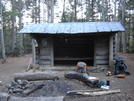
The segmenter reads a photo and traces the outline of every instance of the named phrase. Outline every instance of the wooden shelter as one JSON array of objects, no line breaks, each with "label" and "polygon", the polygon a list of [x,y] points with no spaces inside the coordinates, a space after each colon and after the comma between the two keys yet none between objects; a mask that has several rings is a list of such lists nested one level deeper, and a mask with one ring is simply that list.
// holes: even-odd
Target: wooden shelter
[{"label": "wooden shelter", "polygon": [[108,68],[113,67],[113,57],[115,56],[116,50],[116,46],[115,37],[116,33],[123,31],[125,31],[124,27],[122,26],[120,22],[69,22],[65,23],[55,23],[35,24],[29,24],[22,28],[19,33],[30,34],[32,38],[33,59],[34,63],[39,65],[40,66],[54,66],[58,64],[61,65],[59,64],[65,65],[72,64],[76,65],[77,61],[82,61],[86,62],[88,66],[93,66],[103,68]]}]

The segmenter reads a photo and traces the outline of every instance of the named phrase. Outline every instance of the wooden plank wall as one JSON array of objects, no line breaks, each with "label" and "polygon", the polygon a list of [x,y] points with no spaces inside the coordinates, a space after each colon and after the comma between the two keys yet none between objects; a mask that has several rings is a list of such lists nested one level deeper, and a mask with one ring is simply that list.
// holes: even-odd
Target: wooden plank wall
[{"label": "wooden plank wall", "polygon": [[95,52],[94,55],[94,66],[100,67],[100,68],[104,69],[108,68],[109,62],[109,35],[98,35],[96,36],[95,37],[95,44],[94,48]]},{"label": "wooden plank wall", "polygon": [[[96,67],[99,67],[103,69],[107,69],[109,66],[109,41],[110,35],[108,34],[102,35],[103,34],[99,35],[95,35],[94,38],[90,36],[82,36],[78,37],[74,36],[50,36],[45,35],[41,37],[42,36],[37,37],[36,39],[38,43],[38,47],[36,47],[36,63],[40,65],[40,67],[43,66],[52,66],[55,64],[53,63],[55,59],[60,59],[60,57],[63,61],[63,58],[68,59],[68,60],[74,58],[72,59],[76,59],[74,60],[81,58],[87,59],[89,62],[89,59],[93,59],[95,68]],[[113,55],[114,57],[116,52],[115,49],[116,48],[115,41],[115,37],[113,37]],[[54,44],[55,51],[52,50]],[[46,39],[48,41],[45,43]],[[55,56],[54,54],[53,52],[55,52]],[[51,39],[53,38],[54,40]],[[94,53],[94,58],[93,56]],[[44,43],[43,41],[44,39]],[[94,46],[94,50],[93,48]],[[67,57],[68,56],[70,57]]]},{"label": "wooden plank wall", "polygon": [[37,40],[39,45],[37,49],[36,48],[37,54],[36,53],[37,56],[36,61],[37,59],[37,64],[39,64],[40,68],[43,69],[45,65],[46,66],[53,66],[52,62],[53,64],[53,57],[52,59],[53,55],[51,47],[52,49],[51,45],[52,47],[52,37],[50,36],[44,36],[42,37],[38,37]]}]

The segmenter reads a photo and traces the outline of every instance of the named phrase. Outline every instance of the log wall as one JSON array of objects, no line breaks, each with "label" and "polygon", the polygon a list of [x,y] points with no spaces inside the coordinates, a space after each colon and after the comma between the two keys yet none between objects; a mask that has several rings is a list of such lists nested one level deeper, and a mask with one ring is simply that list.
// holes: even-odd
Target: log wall
[{"label": "log wall", "polygon": [[108,56],[109,52],[109,36],[107,35],[99,35],[95,36],[94,53],[94,66],[99,67],[103,69],[104,67],[104,69],[107,68],[108,68],[109,62],[109,54]]},{"label": "log wall", "polygon": [[39,67],[50,66],[54,66],[54,61],[76,61],[82,60],[85,61],[93,61],[92,64],[93,65],[96,67],[101,67],[99,68],[105,69],[109,67],[110,60],[109,62],[110,56],[109,54],[110,50],[110,41],[111,35],[113,35],[112,42],[112,47],[113,57],[114,57],[116,52],[115,49],[116,48],[115,36],[114,34],[103,34],[99,35],[95,35],[89,36],[90,35],[85,36],[73,35],[69,36],[65,35],[41,35],[35,38],[36,39],[38,43],[38,47],[36,47],[36,64],[38,64],[41,66]]},{"label": "log wall", "polygon": [[39,46],[38,47],[36,50],[37,52],[36,56],[39,58],[36,58],[37,62],[37,64],[41,65],[40,66],[40,67],[49,66],[53,66],[53,52],[52,45],[53,47],[52,43],[53,45],[52,41],[52,37],[50,36],[44,35],[46,36],[38,37],[37,36],[37,41]]},{"label": "log wall", "polygon": [[95,36],[95,38],[94,42],[95,40],[94,44],[95,42],[94,47],[94,66],[98,67],[102,69],[106,69],[110,68],[108,67],[113,68],[113,58],[116,54],[116,50],[115,52],[116,48],[115,35],[116,34],[109,34],[105,35],[99,35]]}]

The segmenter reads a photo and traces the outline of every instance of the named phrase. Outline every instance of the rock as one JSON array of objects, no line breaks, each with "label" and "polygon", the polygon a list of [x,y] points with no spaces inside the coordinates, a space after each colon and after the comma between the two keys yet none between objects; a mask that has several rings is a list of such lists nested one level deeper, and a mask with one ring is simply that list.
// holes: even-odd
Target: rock
[{"label": "rock", "polygon": [[2,86],[2,81],[0,81],[0,86]]},{"label": "rock", "polygon": [[6,84],[6,88],[11,89],[12,87],[12,85],[10,84]]},{"label": "rock", "polygon": [[22,80],[18,80],[16,81],[19,85],[23,85],[23,84]]},{"label": "rock", "polygon": [[27,80],[22,80],[23,84],[25,84],[25,85],[29,83]]},{"label": "rock", "polygon": [[11,86],[15,87],[16,85],[17,87],[18,83],[14,81],[12,81]]},{"label": "rock", "polygon": [[13,92],[13,90],[12,89],[8,89],[8,91],[11,95]]}]

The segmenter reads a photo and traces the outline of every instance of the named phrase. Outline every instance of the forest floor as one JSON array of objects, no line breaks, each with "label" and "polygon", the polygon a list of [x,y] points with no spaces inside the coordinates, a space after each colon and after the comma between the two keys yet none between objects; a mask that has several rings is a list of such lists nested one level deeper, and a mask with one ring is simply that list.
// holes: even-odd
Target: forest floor
[{"label": "forest floor", "polygon": [[[72,95],[66,95],[67,93],[67,91],[74,90],[92,90],[97,88],[92,88],[84,83],[80,81],[72,79],[66,79],[64,76],[64,72],[59,71],[60,77],[60,79],[55,81],[44,81],[45,85],[42,89],[39,89],[27,96],[30,97],[38,97],[43,96],[47,97],[52,96],[64,96],[64,101],[134,101],[134,54],[126,54],[118,53],[118,57],[123,57],[128,68],[127,67],[127,71],[131,73],[131,75],[127,76],[124,78],[118,78],[114,77],[114,75],[110,76],[106,76],[105,73],[105,72],[96,73],[92,73],[91,71],[90,75],[93,76],[97,77],[102,81],[110,80],[110,89],[120,89],[121,91],[121,93],[112,94],[97,96],[92,97],[88,96]],[[27,67],[31,57],[31,55],[24,55],[26,56],[18,57],[8,57],[6,63],[2,63],[0,60],[0,81],[2,81],[2,86],[0,86],[0,92],[5,92],[5,85],[13,81],[14,77],[13,78],[14,73],[19,73],[26,72]],[[23,97],[25,97],[19,94],[11,94],[11,96]]]}]

